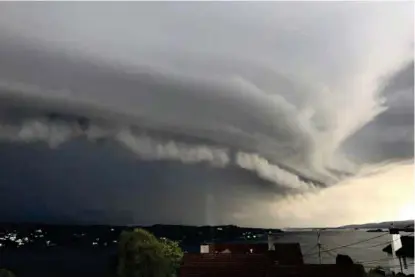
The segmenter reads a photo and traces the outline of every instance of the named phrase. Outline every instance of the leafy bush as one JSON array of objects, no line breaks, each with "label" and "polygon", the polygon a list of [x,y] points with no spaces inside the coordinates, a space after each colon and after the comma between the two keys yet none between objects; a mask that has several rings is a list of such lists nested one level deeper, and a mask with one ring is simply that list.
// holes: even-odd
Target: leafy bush
[{"label": "leafy bush", "polygon": [[163,248],[163,252],[165,256],[168,259],[172,274],[176,273],[180,266],[183,256],[183,252],[178,243],[178,242],[164,238],[160,240],[162,244]]},{"label": "leafy bush", "polygon": [[120,236],[117,273],[118,277],[169,277],[173,275],[179,266],[183,254],[177,243],[166,239],[158,240],[154,235],[143,229],[136,229],[133,231],[124,231]]}]

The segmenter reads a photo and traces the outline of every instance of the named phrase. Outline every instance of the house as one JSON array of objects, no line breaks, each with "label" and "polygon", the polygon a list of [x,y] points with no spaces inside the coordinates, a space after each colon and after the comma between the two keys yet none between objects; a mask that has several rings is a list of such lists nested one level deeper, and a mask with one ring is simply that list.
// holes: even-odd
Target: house
[{"label": "house", "polygon": [[355,264],[344,266],[332,264],[326,265],[304,264],[300,246],[298,243],[286,243],[280,244],[276,243],[273,250],[264,250],[264,245],[256,245],[256,247],[250,244],[240,245],[223,244],[209,245],[209,251],[204,253],[185,253],[183,259],[179,272],[179,277],[313,277],[317,276],[322,277],[356,277],[365,276],[364,266]]},{"label": "house", "polygon": [[300,245],[299,243],[274,243],[272,249],[274,250],[269,250],[269,245],[264,243],[265,244],[230,244],[210,244],[201,246],[201,253],[208,254],[206,253],[213,254],[264,254],[267,260],[274,264],[303,264],[303,258]]}]

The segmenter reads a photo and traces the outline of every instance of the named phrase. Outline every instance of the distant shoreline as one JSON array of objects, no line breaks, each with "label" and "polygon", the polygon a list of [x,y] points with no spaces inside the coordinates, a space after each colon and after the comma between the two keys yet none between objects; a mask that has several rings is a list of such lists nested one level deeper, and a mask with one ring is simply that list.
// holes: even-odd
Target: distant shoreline
[{"label": "distant shoreline", "polygon": [[280,228],[258,227],[239,226],[234,224],[218,225],[202,225],[180,224],[129,224],[110,224],[96,223],[64,222],[35,222],[1,221],[0,219],[0,227],[11,226],[37,226],[41,227],[45,226],[68,227],[77,227],[81,228],[90,227],[95,227],[99,228],[102,227],[125,228],[146,228],[169,227],[201,228],[227,228],[231,227],[235,228],[257,230],[268,230],[277,232],[288,231],[297,231],[302,230],[306,231],[321,230],[352,229],[358,228],[359,229],[389,229],[392,223],[395,228],[402,228],[410,226],[414,227],[414,220],[389,221],[376,223],[353,224],[334,227],[288,227]]}]

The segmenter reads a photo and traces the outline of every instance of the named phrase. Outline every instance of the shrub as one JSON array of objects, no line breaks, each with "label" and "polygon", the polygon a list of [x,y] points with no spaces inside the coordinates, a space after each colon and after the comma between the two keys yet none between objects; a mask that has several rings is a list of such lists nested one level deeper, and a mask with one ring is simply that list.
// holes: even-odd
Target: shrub
[{"label": "shrub", "polygon": [[121,277],[169,277],[173,275],[179,266],[183,254],[177,243],[166,239],[158,240],[154,235],[147,231],[142,229],[136,229],[132,231],[125,231],[121,234],[119,242],[117,276]]}]

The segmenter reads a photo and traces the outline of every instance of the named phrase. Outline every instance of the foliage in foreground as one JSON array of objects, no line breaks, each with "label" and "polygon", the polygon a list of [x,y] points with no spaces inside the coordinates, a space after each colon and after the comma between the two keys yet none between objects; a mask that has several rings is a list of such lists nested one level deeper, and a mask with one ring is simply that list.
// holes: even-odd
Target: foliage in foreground
[{"label": "foliage in foreground", "polygon": [[11,271],[4,269],[0,268],[0,277],[15,277],[15,276]]},{"label": "foliage in foreground", "polygon": [[125,231],[121,234],[119,244],[117,276],[120,277],[170,277],[175,273],[180,264],[183,254],[177,242],[166,239],[158,240],[154,235],[147,231],[142,229],[136,229],[132,231]]}]

